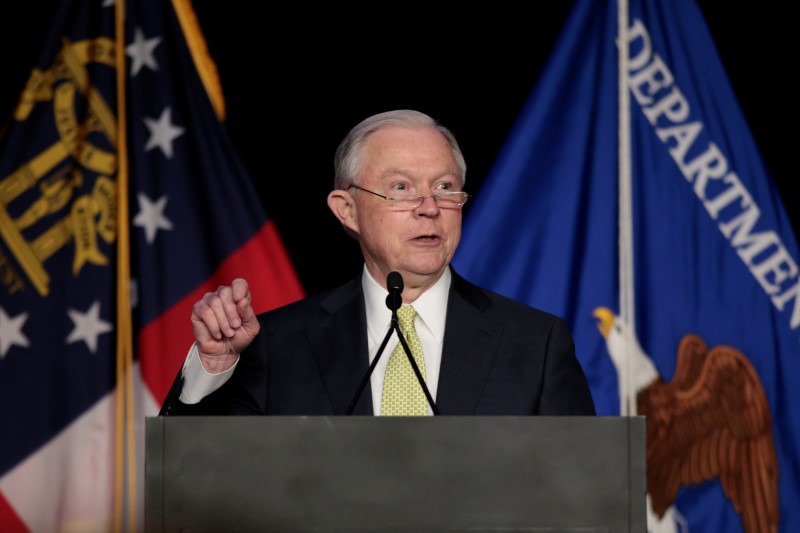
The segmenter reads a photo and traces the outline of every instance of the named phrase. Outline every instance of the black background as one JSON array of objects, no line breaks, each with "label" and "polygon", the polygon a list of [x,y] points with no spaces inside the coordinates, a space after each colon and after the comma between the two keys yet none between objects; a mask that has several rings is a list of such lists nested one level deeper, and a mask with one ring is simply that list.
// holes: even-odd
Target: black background
[{"label": "black background", "polygon": [[[370,114],[396,108],[414,108],[431,114],[455,132],[467,160],[467,191],[476,194],[535,83],[573,4],[570,0],[521,4],[514,8],[477,3],[440,12],[432,10],[435,4],[381,4],[377,7],[318,7],[303,2],[293,7],[262,2],[194,0],[195,10],[221,77],[227,105],[227,127],[235,146],[249,171],[270,217],[274,220],[307,294],[333,286],[351,277],[362,261],[355,242],[345,236],[327,207],[326,196],[333,184],[333,151],[348,129]],[[774,178],[798,236],[800,216],[793,202],[794,168],[792,154],[797,151],[796,32],[796,18],[769,2],[751,3],[699,0],[699,4],[768,170]],[[56,0],[5,3],[0,10],[0,47],[2,70],[0,89],[0,118],[8,118],[40,50],[42,37],[48,30]]]}]

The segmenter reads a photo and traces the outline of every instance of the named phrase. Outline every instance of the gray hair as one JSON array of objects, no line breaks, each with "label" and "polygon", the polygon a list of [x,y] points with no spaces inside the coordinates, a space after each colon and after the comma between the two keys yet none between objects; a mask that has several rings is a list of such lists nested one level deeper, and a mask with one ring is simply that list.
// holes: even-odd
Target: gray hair
[{"label": "gray hair", "polygon": [[451,149],[461,176],[461,186],[463,187],[466,175],[466,162],[453,133],[448,129],[426,114],[413,110],[395,110],[377,114],[367,118],[352,128],[337,148],[334,159],[335,180],[334,189],[346,189],[354,183],[361,165],[361,150],[366,140],[372,133],[387,127],[398,127],[414,129],[431,128],[435,129],[443,135]]}]

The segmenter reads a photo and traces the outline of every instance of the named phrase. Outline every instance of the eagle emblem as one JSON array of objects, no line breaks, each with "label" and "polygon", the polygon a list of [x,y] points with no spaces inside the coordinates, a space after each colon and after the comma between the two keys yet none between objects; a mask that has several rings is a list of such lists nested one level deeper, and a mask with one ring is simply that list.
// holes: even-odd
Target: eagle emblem
[{"label": "eagle emblem", "polygon": [[743,353],[732,346],[720,345],[709,348],[699,335],[687,334],[680,341],[677,352],[675,373],[670,383],[663,379],[630,330],[610,309],[600,307],[594,313],[598,328],[605,339],[609,354],[617,370],[621,405],[620,413],[646,416],[648,528],[652,531],[677,531],[674,519],[678,515],[672,506],[680,488],[718,479],[726,497],[739,515],[744,529],[748,533],[777,531],[779,519],[778,468],[769,407],[761,381],[754,367]]}]

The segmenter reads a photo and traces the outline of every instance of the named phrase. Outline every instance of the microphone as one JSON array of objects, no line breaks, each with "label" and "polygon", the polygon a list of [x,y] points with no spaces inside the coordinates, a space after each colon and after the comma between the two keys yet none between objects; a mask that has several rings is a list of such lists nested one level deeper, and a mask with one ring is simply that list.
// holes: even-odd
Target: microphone
[{"label": "microphone", "polygon": [[402,299],[401,294],[404,288],[404,283],[401,274],[395,271],[391,271],[387,277],[387,288],[389,292],[386,298],[386,305],[392,312],[394,317],[396,316],[396,312],[402,304]]},{"label": "microphone", "polygon": [[383,340],[356,393],[352,399],[345,415],[351,415],[383,352],[393,332],[396,331],[400,342],[406,354],[419,383],[425,394],[434,415],[440,414],[424,381],[408,346],[403,336],[398,323],[397,310],[402,304],[402,293],[404,286],[402,275],[398,272],[392,270],[387,277],[387,288],[389,292],[386,298],[386,305],[392,312],[391,326]]}]

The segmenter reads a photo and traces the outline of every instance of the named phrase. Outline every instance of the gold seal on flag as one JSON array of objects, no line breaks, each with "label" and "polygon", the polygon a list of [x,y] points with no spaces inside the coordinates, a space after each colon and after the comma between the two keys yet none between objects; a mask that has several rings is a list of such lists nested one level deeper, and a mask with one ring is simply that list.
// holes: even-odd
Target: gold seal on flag
[{"label": "gold seal on flag", "polygon": [[[87,263],[102,266],[110,264],[100,243],[112,244],[115,240],[117,201],[114,177],[117,169],[116,136],[117,121],[113,110],[100,90],[98,80],[93,78],[105,68],[115,69],[115,45],[112,39],[101,37],[72,43],[65,39],[50,68],[44,71],[34,68],[13,116],[20,123],[31,119],[36,106],[46,106],[53,120],[54,129],[40,128],[55,133],[51,139],[42,139],[42,149],[13,172],[0,180],[0,234],[30,282],[41,296],[49,295],[50,277],[45,266],[46,261],[72,241],[74,245],[73,273],[76,277]],[[0,256],[0,278],[10,293],[25,288],[25,280],[12,266],[7,256]]]}]

